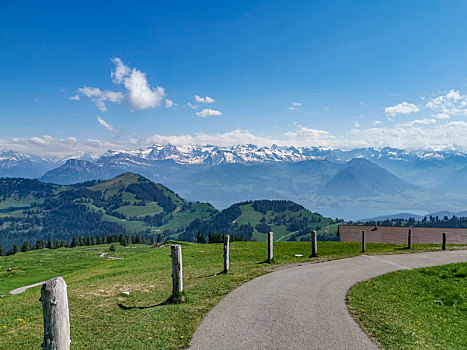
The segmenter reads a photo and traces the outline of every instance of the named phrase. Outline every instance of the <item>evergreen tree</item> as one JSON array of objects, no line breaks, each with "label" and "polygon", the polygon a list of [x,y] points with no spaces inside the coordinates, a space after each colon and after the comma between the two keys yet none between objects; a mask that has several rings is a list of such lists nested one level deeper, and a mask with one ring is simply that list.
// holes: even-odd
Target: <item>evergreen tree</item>
[{"label": "evergreen tree", "polygon": [[23,252],[27,252],[34,249],[33,248],[33,247],[29,241],[25,241],[22,246],[21,251]]},{"label": "evergreen tree", "polygon": [[197,235],[196,242],[199,243],[207,243],[205,235],[201,232],[198,232]]},{"label": "evergreen tree", "polygon": [[15,254],[17,253],[20,252],[20,246],[18,244],[14,244],[13,247],[12,251],[14,255]]},{"label": "evergreen tree", "polygon": [[4,247],[0,245],[0,256],[5,256],[6,254],[6,252],[4,248],[2,248]]},{"label": "evergreen tree", "polygon": [[54,246],[51,238],[50,237],[47,243],[47,248],[50,249],[54,249]]},{"label": "evergreen tree", "polygon": [[79,245],[79,242],[77,237],[75,236],[73,236],[71,244],[71,248],[73,248]]}]

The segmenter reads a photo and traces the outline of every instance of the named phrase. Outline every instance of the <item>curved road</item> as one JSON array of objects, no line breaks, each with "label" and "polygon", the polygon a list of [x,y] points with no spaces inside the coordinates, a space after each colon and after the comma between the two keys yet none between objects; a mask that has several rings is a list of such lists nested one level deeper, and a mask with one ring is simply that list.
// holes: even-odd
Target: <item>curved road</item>
[{"label": "curved road", "polygon": [[301,266],[280,270],[257,278],[237,288],[221,300],[207,315],[197,329],[190,343],[190,350],[231,349],[333,349],[378,349],[377,345],[366,335],[348,312],[345,299],[348,290],[355,283],[386,273],[397,270],[431,266],[459,262],[467,262],[467,249],[438,252],[390,255],[362,255],[357,257],[315,264],[305,264]]}]

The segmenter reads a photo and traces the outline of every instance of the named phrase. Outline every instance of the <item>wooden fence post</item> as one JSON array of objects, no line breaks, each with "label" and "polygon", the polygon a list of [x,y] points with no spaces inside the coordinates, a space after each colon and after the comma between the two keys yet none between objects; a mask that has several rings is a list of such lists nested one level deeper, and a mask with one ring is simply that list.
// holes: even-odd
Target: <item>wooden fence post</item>
[{"label": "wooden fence post", "polygon": [[365,232],[363,229],[362,234],[362,252],[366,252],[366,247],[365,236]]},{"label": "wooden fence post", "polygon": [[316,257],[317,255],[317,236],[316,231],[312,230],[311,232],[311,236],[312,252],[312,257]]},{"label": "wooden fence post", "polygon": [[447,241],[446,232],[443,232],[442,241],[442,250],[446,250],[446,245]]},{"label": "wooden fence post", "polygon": [[172,301],[177,302],[184,301],[183,292],[183,284],[182,261],[182,254],[181,245],[171,245],[172,270],[173,287],[172,296]]},{"label": "wooden fence post", "polygon": [[412,231],[413,230],[409,229],[408,234],[408,249],[412,249]]},{"label": "wooden fence post", "polygon": [[273,232],[269,232],[268,235],[268,263],[272,263],[273,257]]},{"label": "wooden fence post", "polygon": [[229,249],[230,239],[230,235],[226,235],[225,237],[224,248],[224,269],[223,273],[228,274],[229,272]]},{"label": "wooden fence post", "polygon": [[70,350],[70,330],[69,311],[67,293],[67,285],[62,277],[56,277],[46,282],[41,289],[41,298],[43,310],[44,336],[42,347],[45,350]]}]

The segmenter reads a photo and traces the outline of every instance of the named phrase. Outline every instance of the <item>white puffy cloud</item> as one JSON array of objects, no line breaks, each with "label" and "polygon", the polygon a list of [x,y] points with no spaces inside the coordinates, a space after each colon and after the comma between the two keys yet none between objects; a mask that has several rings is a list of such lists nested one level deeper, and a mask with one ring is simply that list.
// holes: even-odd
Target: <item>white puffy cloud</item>
[{"label": "white puffy cloud", "polygon": [[108,149],[114,149],[118,145],[108,142],[100,141],[100,143],[89,143],[88,140],[79,142],[76,137],[72,136],[64,138],[55,138],[48,135],[43,136],[35,136],[28,138],[20,138],[0,139],[0,150],[14,150],[18,152],[34,154],[54,159],[66,156],[72,154],[81,154],[85,153],[90,154],[102,154]]},{"label": "white puffy cloud", "polygon": [[73,95],[75,96],[71,96],[67,99],[74,101],[76,101],[80,100],[80,96],[78,95]]},{"label": "white puffy cloud", "polygon": [[170,108],[174,106],[175,105],[173,101],[169,99],[166,99],[165,102],[165,108]]},{"label": "white puffy cloud", "polygon": [[222,114],[220,111],[211,109],[204,109],[201,111],[196,113],[196,115],[200,117],[217,116],[221,116]]},{"label": "white puffy cloud", "polygon": [[213,98],[206,96],[203,98],[197,95],[194,95],[195,100],[200,103],[213,103],[216,101]]},{"label": "white puffy cloud", "polygon": [[297,145],[326,146],[331,146],[336,138],[327,131],[323,130],[308,128],[304,126],[297,124],[298,129],[294,131],[285,132],[285,136],[289,139],[287,142],[288,144]]},{"label": "white puffy cloud", "polygon": [[406,124],[399,124],[393,127],[377,127],[364,130],[354,130],[354,138],[347,143],[353,147],[383,147],[388,146],[403,149],[458,149],[459,147],[467,149],[467,140],[465,136],[467,133],[467,123],[463,121],[454,121],[443,124],[436,123],[430,121],[414,123],[410,126]]},{"label": "white puffy cloud", "polygon": [[147,81],[145,74],[138,70],[133,69],[131,75],[130,75],[124,79],[124,84],[125,88],[129,91],[128,96],[129,101],[133,108],[142,110],[149,108],[154,108],[160,105],[165,96],[165,90],[161,87],[151,88]]},{"label": "white puffy cloud", "polygon": [[422,125],[426,125],[433,124],[437,122],[437,120],[432,118],[426,118],[422,119],[419,119],[411,121],[407,123],[402,124],[402,126],[411,127],[411,126]]},{"label": "white puffy cloud", "polygon": [[381,124],[382,122],[378,120],[376,120],[371,123],[375,126],[376,126]]},{"label": "white puffy cloud", "polygon": [[99,116],[97,116],[97,120],[103,127],[109,131],[111,131],[115,132],[116,130],[113,126],[109,124],[103,119]]},{"label": "white puffy cloud", "polygon": [[194,110],[198,109],[199,106],[198,105],[194,105],[189,102],[188,101],[187,106],[191,108],[192,109],[196,109]]},{"label": "white puffy cloud", "polygon": [[450,116],[448,114],[444,113],[440,113],[436,115],[435,118],[439,120],[443,120],[450,119]]},{"label": "white puffy cloud", "polygon": [[427,102],[426,107],[438,113],[437,116],[438,119],[449,119],[450,116],[467,116],[467,95],[462,95],[456,90],[451,89],[448,93],[431,99]]},{"label": "white puffy cloud", "polygon": [[176,136],[154,135],[144,139],[144,144],[147,146],[155,144],[189,145],[203,145],[210,144],[222,146],[231,146],[245,144],[254,144],[260,146],[270,146],[274,144],[280,144],[281,141],[266,137],[257,136],[248,130],[233,130],[228,132],[214,134],[200,133],[180,135]]},{"label": "white puffy cloud", "polygon": [[120,103],[124,100],[124,96],[121,92],[117,92],[108,90],[103,91],[98,88],[88,87],[78,88],[78,92],[90,98],[96,104],[100,111],[104,112],[108,110],[105,103],[106,101]]},{"label": "white puffy cloud", "polygon": [[294,107],[298,107],[302,106],[302,103],[296,102],[292,102],[292,104]]},{"label": "white puffy cloud", "polygon": [[287,109],[290,111],[296,111],[301,110],[299,108],[295,107],[288,107]]},{"label": "white puffy cloud", "polygon": [[116,57],[115,57],[110,60],[115,64],[115,70],[111,72],[112,81],[117,84],[121,84],[124,80],[125,78],[131,74],[131,69],[123,63],[123,62],[120,58]]},{"label": "white puffy cloud", "polygon": [[394,106],[392,106],[385,108],[385,111],[388,116],[393,117],[394,117],[399,114],[406,114],[415,113],[419,111],[419,108],[415,105],[404,101],[404,102],[401,103]]},{"label": "white puffy cloud", "polygon": [[103,91],[98,88],[90,87],[78,88],[78,92],[92,99],[92,100],[102,112],[107,110],[105,102],[115,102],[120,103],[124,101],[128,102],[134,109],[142,110],[159,106],[165,97],[165,89],[162,87],[151,87],[147,80],[146,74],[135,68],[132,69],[124,64],[121,59],[116,57],[111,60],[115,65],[115,69],[111,73],[112,81],[116,84],[123,84],[127,92],[125,93],[107,90]]}]

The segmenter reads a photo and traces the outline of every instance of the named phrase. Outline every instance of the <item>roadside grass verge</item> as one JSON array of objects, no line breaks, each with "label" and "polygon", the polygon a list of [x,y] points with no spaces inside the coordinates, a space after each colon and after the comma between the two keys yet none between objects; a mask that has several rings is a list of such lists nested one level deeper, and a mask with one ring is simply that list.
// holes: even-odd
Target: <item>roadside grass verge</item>
[{"label": "roadside grass verge", "polygon": [[[206,314],[222,297],[243,283],[272,270],[277,266],[294,263],[314,262],[360,255],[361,244],[352,242],[318,242],[318,258],[309,258],[311,251],[310,242],[275,242],[274,247],[274,265],[263,263],[267,257],[267,242],[232,242],[230,246],[230,259],[231,275],[218,274],[223,268],[223,244],[183,244],[183,271],[186,302],[179,305],[163,304],[170,297],[172,289],[170,247],[156,248],[145,245],[136,245],[126,248],[119,246],[116,253],[108,251],[108,245],[56,249],[52,251],[46,249],[0,258],[0,349],[28,349],[39,348],[42,341],[42,309],[39,301],[40,287],[32,288],[19,295],[8,295],[9,290],[61,275],[67,283],[70,310],[72,349],[181,349],[187,347],[195,328]],[[409,252],[401,245],[377,244],[367,243],[368,253],[382,253]],[[122,261],[99,258],[101,252],[123,257]],[[414,246],[415,250],[440,250],[439,245]],[[121,296],[122,291],[130,291],[130,297]],[[12,267],[12,274],[5,271],[7,267]],[[294,257],[300,253],[304,257]]]},{"label": "roadside grass verge", "polygon": [[365,331],[377,341],[385,349],[467,349],[467,262],[447,265],[403,271],[392,272],[355,285],[349,292],[349,307],[352,313],[361,324]]}]

